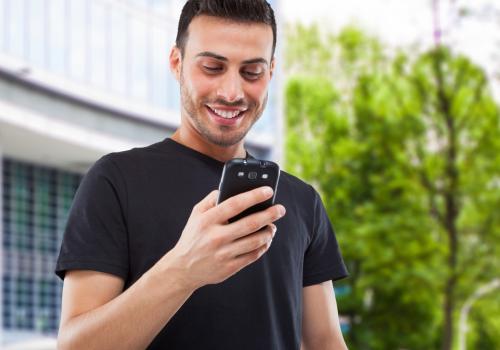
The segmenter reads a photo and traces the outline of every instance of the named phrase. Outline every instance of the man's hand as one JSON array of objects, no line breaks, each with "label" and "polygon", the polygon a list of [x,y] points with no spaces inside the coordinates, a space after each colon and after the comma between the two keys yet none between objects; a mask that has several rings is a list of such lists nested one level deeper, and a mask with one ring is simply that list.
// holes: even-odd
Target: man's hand
[{"label": "man's hand", "polygon": [[268,249],[276,231],[276,226],[271,223],[282,217],[285,213],[285,208],[278,204],[260,212],[249,215],[235,222],[229,224],[228,220],[246,209],[271,197],[274,193],[270,187],[262,187],[234,196],[216,206],[217,190],[213,191],[201,201],[195,205],[179,240],[175,247],[170,251],[156,264],[155,268],[180,271],[179,275],[187,288],[193,290],[205,285],[220,283],[236,273],[246,266],[259,259]]}]

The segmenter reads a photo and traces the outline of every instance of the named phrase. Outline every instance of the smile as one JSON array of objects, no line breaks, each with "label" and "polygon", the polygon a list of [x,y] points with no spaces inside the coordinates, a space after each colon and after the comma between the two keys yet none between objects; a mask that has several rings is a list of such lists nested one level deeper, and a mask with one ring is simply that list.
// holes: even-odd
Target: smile
[{"label": "smile", "polygon": [[211,106],[206,105],[208,109],[216,115],[222,118],[227,119],[231,119],[239,117],[242,114],[246,111],[246,109],[234,110],[227,110],[215,108],[209,107]]}]

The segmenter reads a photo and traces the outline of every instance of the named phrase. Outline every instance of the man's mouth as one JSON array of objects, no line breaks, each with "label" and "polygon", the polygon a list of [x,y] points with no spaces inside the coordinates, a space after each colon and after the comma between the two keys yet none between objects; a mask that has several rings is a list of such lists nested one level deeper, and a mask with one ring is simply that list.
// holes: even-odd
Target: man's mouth
[{"label": "man's mouth", "polygon": [[246,108],[234,109],[223,109],[206,105],[208,109],[216,115],[222,118],[227,119],[232,119],[236,118],[240,116],[247,110]]}]

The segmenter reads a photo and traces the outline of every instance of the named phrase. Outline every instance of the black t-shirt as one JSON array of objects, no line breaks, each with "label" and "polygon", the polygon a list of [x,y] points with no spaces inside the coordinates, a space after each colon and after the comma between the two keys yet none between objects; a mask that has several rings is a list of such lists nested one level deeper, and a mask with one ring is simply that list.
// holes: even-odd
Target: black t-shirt
[{"label": "black t-shirt", "polygon": [[[312,187],[282,170],[275,202],[285,205],[287,214],[275,223],[277,231],[271,247],[260,259],[220,284],[208,285],[196,290],[151,343],[148,349],[191,349],[288,350],[300,348],[302,319],[302,287],[326,281],[344,278],[347,274],[334,233],[319,195]],[[107,155],[96,162],[83,179],[73,202],[56,267],[56,274],[63,279],[67,270],[79,269],[99,271],[119,276],[125,280],[125,289],[130,286],[176,244],[195,204],[218,186],[224,163],[167,138],[163,141],[150,146]]]}]

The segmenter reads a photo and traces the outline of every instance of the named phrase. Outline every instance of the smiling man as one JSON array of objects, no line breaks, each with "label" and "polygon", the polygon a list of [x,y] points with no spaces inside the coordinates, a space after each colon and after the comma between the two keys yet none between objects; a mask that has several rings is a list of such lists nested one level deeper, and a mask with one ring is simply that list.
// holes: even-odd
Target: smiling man
[{"label": "smiling man", "polygon": [[216,206],[217,188],[225,161],[238,157],[253,157],[244,149],[244,138],[264,110],[275,63],[276,27],[273,11],[265,0],[189,0],[184,6],[179,23],[177,39],[170,55],[170,68],[181,86],[181,125],[173,136],[150,146],[107,155],[97,161],[84,178],[76,194],[67,225],[55,273],[64,279],[61,320],[58,341],[59,349],[237,349],[241,350],[346,349],[340,330],[332,282],[347,275],[332,227],[318,193],[309,185],[285,172],[281,173],[275,206],[230,223],[228,219],[273,195],[272,188],[261,188],[238,195]]}]

